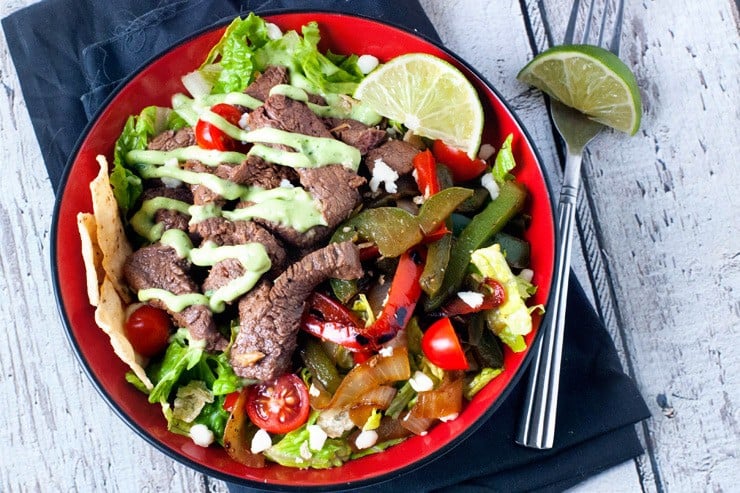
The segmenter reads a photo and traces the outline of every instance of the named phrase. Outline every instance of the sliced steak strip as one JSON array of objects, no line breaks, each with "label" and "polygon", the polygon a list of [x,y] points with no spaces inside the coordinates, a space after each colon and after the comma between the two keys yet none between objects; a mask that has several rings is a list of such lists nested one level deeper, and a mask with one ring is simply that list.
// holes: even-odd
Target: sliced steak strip
[{"label": "sliced steak strip", "polygon": [[214,291],[225,286],[230,282],[245,274],[245,271],[242,264],[236,259],[230,258],[221,261],[212,266],[206,279],[203,284],[203,292]]},{"label": "sliced steak strip", "polygon": [[272,264],[271,272],[276,273],[282,271],[286,264],[287,256],[285,249],[282,243],[266,229],[251,221],[230,221],[221,217],[212,217],[199,222],[191,226],[191,232],[201,237],[203,241],[212,241],[219,246],[228,245],[238,245],[253,242],[261,243],[265,248]]},{"label": "sliced steak strip", "polygon": [[410,143],[400,140],[389,140],[381,146],[371,150],[365,155],[365,162],[369,170],[373,171],[376,160],[380,159],[400,175],[410,173],[413,169],[413,159],[420,151]]},{"label": "sliced steak strip", "polygon": [[336,226],[348,218],[359,203],[361,199],[358,189],[367,180],[339,164],[313,168],[297,169],[301,183],[319,204],[319,209],[327,222],[327,226],[315,226],[303,234],[290,227],[261,219],[254,220],[263,225],[287,243],[303,249],[309,248],[326,239]]},{"label": "sliced steak strip", "polygon": [[277,85],[289,83],[287,67],[279,66],[268,66],[263,73],[258,76],[244,91],[247,94],[263,102],[268,98],[270,90]]},{"label": "sliced steak strip", "polygon": [[290,370],[290,362],[297,345],[296,338],[307,299],[319,284],[332,277],[347,279],[359,278],[363,273],[358,248],[350,242],[331,244],[306,256],[299,261],[289,266],[287,270],[277,278],[271,287],[267,281],[263,282],[239,301],[240,331],[231,350],[231,363],[237,375],[262,380],[270,380]]},{"label": "sliced steak strip", "polygon": [[345,143],[358,149],[363,156],[370,150],[380,145],[387,137],[387,131],[368,126],[356,120],[331,118],[324,121],[334,136]]},{"label": "sliced steak strip", "polygon": [[[177,295],[199,293],[198,287],[189,275],[190,266],[188,261],[179,257],[173,248],[162,244],[155,244],[141,248],[128,257],[124,266],[124,274],[129,285],[136,292],[143,289],[154,288],[162,289]],[[228,341],[218,332],[210,310],[206,305],[192,305],[179,312],[170,311],[165,304],[158,300],[152,300],[151,304],[168,311],[179,326],[186,327],[194,340],[206,340],[206,349],[211,350],[224,350]]]},{"label": "sliced steak strip", "polygon": [[284,179],[292,182],[297,181],[297,175],[294,169],[270,163],[255,155],[251,155],[243,162],[237,165],[222,164],[216,167],[215,174],[222,178],[239,184],[251,186],[256,186],[266,189],[271,189],[280,186]]},{"label": "sliced steak strip", "polygon": [[170,151],[174,149],[192,146],[196,145],[196,141],[193,129],[190,127],[184,127],[176,131],[174,130],[168,130],[161,133],[152,139],[147,146],[149,150],[166,151]]},{"label": "sliced steak strip", "polygon": [[[154,216],[154,222],[162,224],[165,231],[171,229],[178,229],[188,233],[189,215],[180,212],[175,210],[163,209],[158,209]],[[191,204],[193,203],[193,196],[191,191],[186,187],[168,188],[170,187],[158,187],[145,190],[142,195],[142,202],[157,197],[164,197]]]},{"label": "sliced steak strip", "polygon": [[264,105],[251,112],[247,118],[247,125],[252,130],[266,127],[317,137],[334,138],[320,118],[303,103],[277,94],[267,98]]},{"label": "sliced steak strip", "polygon": [[[189,186],[193,195],[193,203],[196,205],[204,205],[214,203],[220,206],[225,204],[226,200],[217,193],[203,185],[193,184]],[[187,160],[183,165],[183,169],[194,172],[201,173],[208,173],[215,174],[215,168],[208,166],[197,160]]]}]

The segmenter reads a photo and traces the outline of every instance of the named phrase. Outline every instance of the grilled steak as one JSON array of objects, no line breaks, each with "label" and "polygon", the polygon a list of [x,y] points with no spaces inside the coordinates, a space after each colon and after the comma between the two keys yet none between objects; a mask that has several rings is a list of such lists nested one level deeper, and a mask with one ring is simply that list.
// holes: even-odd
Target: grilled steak
[{"label": "grilled steak", "polygon": [[152,139],[147,146],[149,150],[170,151],[174,149],[196,145],[196,141],[193,129],[189,127],[185,127],[176,131],[174,130],[168,130],[163,132]]},{"label": "grilled steak", "polygon": [[332,277],[346,279],[358,278],[363,274],[358,248],[350,242],[331,244],[309,254],[293,264],[270,285],[268,281],[264,281],[239,301],[240,329],[231,352],[231,363],[237,375],[247,378],[270,380],[290,370],[290,362],[297,345],[296,339],[307,298],[319,284]]},{"label": "grilled steak", "polygon": [[[135,251],[128,257],[124,266],[124,274],[129,285],[135,292],[145,289],[154,288],[162,289],[177,295],[199,293],[198,287],[189,275],[190,265],[186,259],[180,258],[174,248],[160,244],[154,244]],[[196,340],[205,340],[207,350],[223,350],[228,343],[218,331],[213,320],[212,313],[206,305],[192,305],[179,312],[170,311],[164,303],[158,300],[152,300],[151,304],[168,311],[172,316],[177,324],[187,328],[192,338]]]},{"label": "grilled steak", "polygon": [[247,125],[251,130],[266,127],[318,137],[334,138],[321,119],[303,103],[286,97],[282,95],[276,94],[267,98],[264,105],[251,112],[247,118]]},{"label": "grilled steak", "polygon": [[[189,215],[180,212],[175,210],[163,209],[158,209],[154,216],[154,222],[162,224],[165,231],[171,229],[178,229],[187,232],[188,230]],[[193,203],[193,196],[190,190],[185,187],[170,188],[166,187],[158,187],[145,190],[142,196],[142,202],[157,197],[164,197],[191,204]]]},{"label": "grilled steak", "polygon": [[351,119],[338,119],[337,118],[324,120],[327,126],[335,137],[345,143],[358,149],[363,156],[370,150],[380,145],[387,137],[387,131],[368,126],[358,121]]},{"label": "grilled steak", "polygon": [[411,172],[413,168],[413,158],[421,151],[412,145],[402,140],[390,140],[382,145],[369,151],[365,157],[365,162],[369,170],[373,171],[375,161],[379,159],[386,163],[389,167],[396,171],[400,176]]},{"label": "grilled steak", "polygon": [[265,69],[265,71],[261,74],[245,89],[245,93],[261,101],[265,101],[268,97],[270,91],[274,86],[288,83],[288,71],[286,67],[280,66],[270,66]]}]

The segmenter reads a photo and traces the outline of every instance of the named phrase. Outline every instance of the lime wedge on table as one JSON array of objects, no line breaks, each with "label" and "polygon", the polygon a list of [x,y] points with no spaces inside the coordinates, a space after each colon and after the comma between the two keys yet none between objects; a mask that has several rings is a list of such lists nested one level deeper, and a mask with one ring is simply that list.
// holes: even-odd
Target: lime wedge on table
[{"label": "lime wedge on table", "polygon": [[642,110],[641,100],[634,74],[616,55],[602,48],[589,45],[567,45],[553,47],[538,55],[521,70],[517,76],[520,81],[536,87],[567,106],[577,109],[595,121],[632,135],[639,129]]},{"label": "lime wedge on table", "polygon": [[429,138],[442,140],[447,144],[465,150],[470,157],[476,156],[480,144],[484,121],[482,106],[475,88],[459,70],[447,62],[427,54],[411,53],[397,57],[370,73],[357,87],[354,96],[383,116],[401,123],[418,135]]}]

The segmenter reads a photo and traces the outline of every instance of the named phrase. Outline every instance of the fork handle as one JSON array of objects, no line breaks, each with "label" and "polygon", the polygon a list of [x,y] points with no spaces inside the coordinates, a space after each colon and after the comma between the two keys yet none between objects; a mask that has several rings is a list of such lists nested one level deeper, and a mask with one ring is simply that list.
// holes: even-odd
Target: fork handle
[{"label": "fork handle", "polygon": [[[559,234],[556,246],[556,260],[552,291],[554,297],[540,328],[543,332],[534,348],[534,360],[531,366],[524,410],[520,424],[516,442],[527,447],[542,449],[552,448],[554,439],[563,339],[572,243],[578,182],[576,173],[574,180],[565,179],[558,206],[558,230]],[[574,168],[580,170],[580,156],[568,155],[568,160],[576,160],[577,162],[566,163],[566,176]]]}]

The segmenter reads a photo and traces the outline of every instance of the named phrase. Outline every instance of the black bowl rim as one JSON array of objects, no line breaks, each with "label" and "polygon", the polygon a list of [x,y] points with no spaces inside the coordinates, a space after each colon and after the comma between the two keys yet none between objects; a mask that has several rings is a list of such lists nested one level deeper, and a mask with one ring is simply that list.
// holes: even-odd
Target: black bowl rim
[{"label": "black bowl rim", "polygon": [[[293,491],[325,492],[380,484],[409,473],[442,457],[462,443],[490,418],[509,395],[531,363],[534,353],[531,349],[542,336],[542,330],[538,329],[523,362],[517,370],[509,384],[490,407],[473,423],[450,442],[428,456],[404,467],[367,479],[316,486],[296,486],[281,484],[268,484],[224,473],[189,459],[163,444],[139,426],[120,408],[93,373],[88,363],[82,356],[79,343],[75,337],[61,295],[57,256],[57,242],[60,207],[72,166],[84,141],[101,114],[108,106],[116,95],[134,78],[160,57],[181,45],[210,31],[225,26],[234,19],[236,15],[198,30],[174,43],[170,47],[146,61],[119,83],[86,125],[66,163],[58,188],[52,219],[50,242],[50,255],[52,279],[57,307],[63,323],[68,341],[84,371],[97,391],[118,417],[124,421],[135,433],[167,456],[203,474],[228,482],[269,491]],[[327,14],[357,18],[385,25],[422,39],[444,52],[463,66],[494,94],[508,111],[531,147],[544,180],[549,203],[554,212],[554,205],[551,185],[542,163],[542,158],[530,135],[509,103],[494,86],[466,61],[440,43],[424,35],[392,22],[379,20],[368,16],[317,9],[281,9],[259,12],[260,17],[283,14]],[[545,305],[549,307],[552,297],[552,278]],[[553,231],[558,234],[553,213]]]}]

